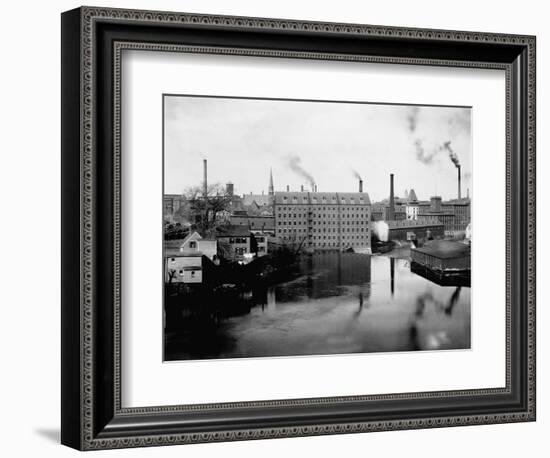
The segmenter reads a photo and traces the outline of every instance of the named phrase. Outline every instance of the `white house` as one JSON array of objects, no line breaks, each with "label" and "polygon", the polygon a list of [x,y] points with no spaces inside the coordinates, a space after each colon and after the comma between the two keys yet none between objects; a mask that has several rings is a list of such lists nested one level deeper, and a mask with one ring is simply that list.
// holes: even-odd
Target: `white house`
[{"label": "white house", "polygon": [[165,258],[165,283],[202,283],[202,255],[187,255],[185,256],[174,256]]},{"label": "white house", "polygon": [[187,236],[183,241],[179,248],[180,253],[188,255],[203,255],[207,257],[212,261],[216,261],[217,257],[217,241],[213,240],[203,239],[198,232],[194,231]]}]

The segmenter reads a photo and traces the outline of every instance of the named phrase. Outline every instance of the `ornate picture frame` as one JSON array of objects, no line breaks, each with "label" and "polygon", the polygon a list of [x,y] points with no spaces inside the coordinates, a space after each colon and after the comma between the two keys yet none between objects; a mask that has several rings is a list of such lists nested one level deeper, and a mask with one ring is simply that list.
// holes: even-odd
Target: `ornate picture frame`
[{"label": "ornate picture frame", "polygon": [[[84,7],[62,13],[62,444],[84,450],[408,429],[528,421],[535,421],[535,98],[535,37],[528,36],[255,18]],[[121,404],[121,263],[120,128],[121,54],[123,50],[144,50],[244,56],[285,57],[318,60],[499,69],[506,73],[506,285],[506,357],[506,387],[496,388],[308,398],[127,408]]]}]

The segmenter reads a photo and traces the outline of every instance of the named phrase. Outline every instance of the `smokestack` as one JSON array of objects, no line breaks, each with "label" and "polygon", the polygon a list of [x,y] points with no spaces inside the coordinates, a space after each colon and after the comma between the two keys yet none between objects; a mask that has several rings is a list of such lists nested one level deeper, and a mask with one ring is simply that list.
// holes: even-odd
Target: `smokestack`
[{"label": "smokestack", "polygon": [[461,166],[459,165],[457,165],[458,181],[458,199],[461,199]]},{"label": "smokestack", "polygon": [[362,193],[363,191],[363,180],[361,179],[359,179],[359,193]]},{"label": "smokestack", "polygon": [[304,190],[304,186],[302,184],[301,186],[301,192],[305,191]]},{"label": "smokestack", "polygon": [[290,191],[289,186],[288,184],[286,187],[286,191],[289,192]]},{"label": "smokestack", "polygon": [[388,220],[393,220],[395,219],[394,198],[394,173],[390,174],[390,198],[388,214]]},{"label": "smokestack", "polygon": [[203,159],[203,196],[206,200],[207,196],[207,159]]},{"label": "smokestack", "polygon": [[233,196],[234,192],[234,187],[233,183],[230,182],[226,184],[226,194],[229,196]]},{"label": "smokestack", "polygon": [[467,196],[468,200],[470,196],[469,193],[469,188],[467,188]]}]

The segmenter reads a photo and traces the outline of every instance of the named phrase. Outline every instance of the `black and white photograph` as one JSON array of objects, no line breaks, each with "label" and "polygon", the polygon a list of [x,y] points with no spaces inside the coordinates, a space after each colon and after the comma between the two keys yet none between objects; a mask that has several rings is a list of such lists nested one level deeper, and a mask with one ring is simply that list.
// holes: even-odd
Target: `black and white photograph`
[{"label": "black and white photograph", "polygon": [[164,361],[449,350],[468,350],[471,344],[471,306],[472,174],[471,107],[368,103],[364,102],[246,98],[176,94],[163,95],[164,193],[163,197]]}]

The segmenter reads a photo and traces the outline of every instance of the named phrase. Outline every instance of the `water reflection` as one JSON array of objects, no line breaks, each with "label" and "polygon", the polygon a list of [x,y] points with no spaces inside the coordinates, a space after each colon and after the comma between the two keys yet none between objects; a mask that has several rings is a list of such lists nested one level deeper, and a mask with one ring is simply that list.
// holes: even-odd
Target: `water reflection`
[{"label": "water reflection", "polygon": [[411,271],[408,260],[388,257],[332,252],[306,256],[301,259],[294,277],[281,284],[259,287],[235,297],[221,296],[197,297],[203,303],[210,303],[209,312],[190,314],[183,308],[177,312],[184,316],[179,325],[169,330],[166,335],[165,354],[167,360],[214,358],[254,357],[443,349],[461,349],[470,347],[470,288],[462,286],[442,286]]}]

